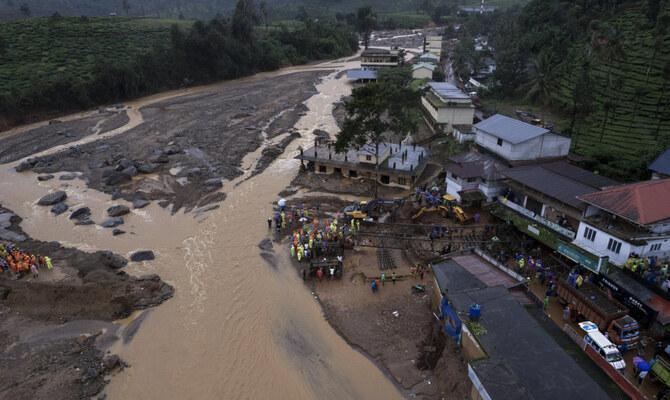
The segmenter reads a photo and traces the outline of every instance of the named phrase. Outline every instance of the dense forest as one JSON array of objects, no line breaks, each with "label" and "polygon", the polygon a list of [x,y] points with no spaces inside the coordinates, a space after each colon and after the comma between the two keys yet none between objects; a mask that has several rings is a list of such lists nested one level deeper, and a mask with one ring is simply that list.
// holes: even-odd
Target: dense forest
[{"label": "dense forest", "polygon": [[[644,179],[648,176],[647,165],[670,144],[670,6],[668,0],[582,0],[578,1],[556,0],[532,0],[526,7],[485,15],[467,17],[457,34],[463,43],[472,43],[472,38],[480,34],[487,34],[494,48],[490,55],[495,57],[497,65],[493,78],[496,87],[486,96],[493,102],[535,106],[536,110],[547,112],[557,124],[559,132],[572,137],[573,152],[589,157],[585,167],[622,180]],[[471,64],[484,56],[471,51],[468,56],[457,49],[456,56]]]},{"label": "dense forest", "polygon": [[234,78],[318,59],[338,58],[353,53],[358,47],[358,41],[351,28],[343,24],[309,21],[293,29],[283,26],[273,29],[258,26],[261,18],[252,0],[240,0],[231,18],[218,16],[208,22],[198,21],[191,24],[166,24],[150,19],[67,17],[55,16],[0,24],[0,128],[69,111],[128,99],[163,90]]}]

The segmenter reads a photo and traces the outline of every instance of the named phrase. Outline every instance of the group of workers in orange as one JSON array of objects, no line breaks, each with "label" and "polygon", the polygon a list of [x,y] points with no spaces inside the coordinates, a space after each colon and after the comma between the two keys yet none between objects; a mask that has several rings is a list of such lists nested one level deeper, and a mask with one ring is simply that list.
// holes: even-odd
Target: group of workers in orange
[{"label": "group of workers in orange", "polygon": [[52,269],[52,262],[50,257],[44,257],[39,254],[25,253],[20,250],[17,246],[12,243],[6,245],[0,244],[0,268],[7,273],[9,273],[9,268],[18,277],[26,273],[32,272],[34,278],[39,277],[38,267],[47,267],[48,269]]}]

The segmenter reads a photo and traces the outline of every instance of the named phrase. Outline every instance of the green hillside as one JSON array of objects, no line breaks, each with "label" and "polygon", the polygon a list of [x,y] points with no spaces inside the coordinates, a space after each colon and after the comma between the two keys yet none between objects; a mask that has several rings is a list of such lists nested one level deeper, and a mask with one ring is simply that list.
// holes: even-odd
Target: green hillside
[{"label": "green hillside", "polygon": [[549,113],[558,131],[572,137],[572,151],[590,158],[584,163],[585,167],[624,181],[648,178],[647,165],[670,144],[670,29],[670,2],[658,0],[623,1],[611,0],[576,2],[564,0],[532,0],[521,12],[505,13],[495,17],[480,18],[478,31],[489,29],[483,23],[488,21],[495,48],[497,67],[494,76],[499,85],[494,92],[500,102],[522,104],[532,102],[535,110]]},{"label": "green hillside", "polygon": [[116,63],[126,63],[134,61],[139,54],[146,53],[158,43],[167,43],[170,39],[170,26],[178,21],[183,25],[191,25],[183,21],[94,17],[83,18],[77,17],[62,17],[19,20],[0,24],[0,37],[3,37],[7,45],[5,54],[0,55],[0,93],[24,90],[38,82],[50,84],[65,76],[78,79],[87,80],[96,65],[108,63],[111,59]]}]

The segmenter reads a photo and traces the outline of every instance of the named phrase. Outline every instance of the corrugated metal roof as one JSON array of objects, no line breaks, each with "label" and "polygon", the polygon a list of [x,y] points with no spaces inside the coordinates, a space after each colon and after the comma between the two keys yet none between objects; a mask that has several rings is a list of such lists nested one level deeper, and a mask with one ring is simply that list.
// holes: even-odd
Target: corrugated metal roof
[{"label": "corrugated metal roof", "polygon": [[430,71],[434,71],[436,67],[435,65],[427,63],[422,62],[413,66],[412,70],[416,70],[422,68],[426,68],[430,70]]},{"label": "corrugated metal roof", "polygon": [[550,131],[548,129],[542,128],[511,118],[498,114],[493,116],[474,125],[474,127],[496,137],[500,138],[513,144],[518,144],[542,135]]},{"label": "corrugated metal roof", "polygon": [[445,169],[461,178],[481,177],[487,180],[498,180],[506,177],[499,172],[508,169],[505,165],[494,158],[478,152],[470,151],[472,152],[462,153],[449,158],[453,163],[446,165]]},{"label": "corrugated metal roof", "polygon": [[643,285],[624,273],[618,271],[608,275],[607,278],[613,281],[634,296],[640,301],[646,304],[646,305],[659,312],[657,319],[663,326],[670,322],[670,303]]},{"label": "corrugated metal roof", "polygon": [[511,168],[501,172],[506,176],[533,189],[545,194],[562,202],[570,205],[576,208],[583,209],[582,201],[577,198],[577,196],[588,194],[598,190],[579,182],[545,169],[538,165],[531,165]]},{"label": "corrugated metal roof", "polygon": [[350,79],[376,79],[376,76],[374,71],[366,70],[347,70],[347,78]]},{"label": "corrugated metal roof", "polygon": [[546,163],[539,165],[543,168],[581,183],[594,188],[601,189],[622,185],[622,183],[598,174],[595,174],[591,172],[562,161],[556,161],[554,162]]},{"label": "corrugated metal roof", "polygon": [[670,175],[670,148],[668,148],[658,157],[649,165],[648,169],[657,172],[668,175]]},{"label": "corrugated metal roof", "polygon": [[424,53],[418,56],[417,59],[427,59],[438,60],[438,58],[436,55],[426,52],[428,53]]},{"label": "corrugated metal roof", "polygon": [[631,221],[646,225],[670,220],[670,179],[642,181],[589,194],[581,195],[580,199]]},{"label": "corrugated metal roof", "polygon": [[437,94],[441,97],[445,99],[469,99],[469,96],[463,92],[454,85],[446,82],[428,82],[428,86]]}]

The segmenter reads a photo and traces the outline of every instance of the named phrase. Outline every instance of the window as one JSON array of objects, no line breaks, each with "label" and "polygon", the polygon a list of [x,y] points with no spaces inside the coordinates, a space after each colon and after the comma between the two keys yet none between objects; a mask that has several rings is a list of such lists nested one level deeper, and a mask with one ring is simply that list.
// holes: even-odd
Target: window
[{"label": "window", "polygon": [[327,167],[324,165],[320,165],[319,168],[319,172],[322,173],[326,173],[327,171]]},{"label": "window", "polygon": [[596,236],[596,231],[588,227],[585,227],[585,230],[583,236],[587,239],[593,242]]},{"label": "window", "polygon": [[455,173],[451,172],[451,176],[454,180],[458,180],[458,177]]},{"label": "window", "polygon": [[621,247],[621,242],[619,242],[615,240],[610,238],[608,244],[607,249],[617,254],[619,254]]},{"label": "window", "polygon": [[503,144],[503,140],[500,138],[498,138],[497,143],[498,146],[502,146]]},{"label": "window", "polygon": [[474,177],[470,178],[469,179],[468,177],[467,182],[476,182],[477,179]]},{"label": "window", "polygon": [[651,253],[652,252],[660,250],[661,246],[661,243],[656,243],[658,244],[653,244],[650,249]]},{"label": "window", "polygon": [[401,185],[406,185],[406,178],[404,177],[399,177],[398,180],[398,184]]},{"label": "window", "polygon": [[366,155],[366,161],[370,161],[372,160],[372,156],[370,155]]}]

